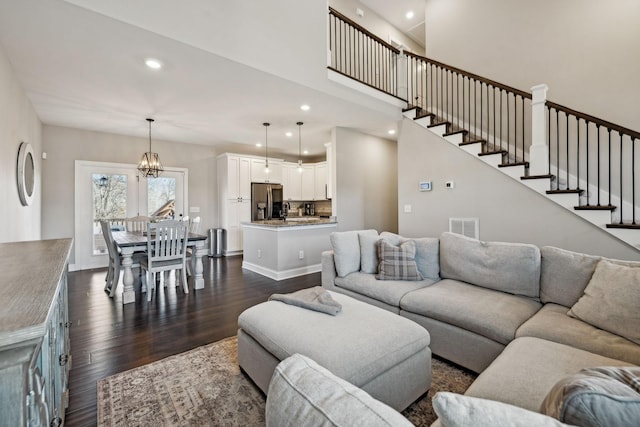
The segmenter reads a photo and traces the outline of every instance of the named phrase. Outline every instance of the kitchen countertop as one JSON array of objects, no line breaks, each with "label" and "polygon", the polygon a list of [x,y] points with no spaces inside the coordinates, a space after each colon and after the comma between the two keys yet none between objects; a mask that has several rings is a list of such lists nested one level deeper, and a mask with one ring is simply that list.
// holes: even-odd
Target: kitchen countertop
[{"label": "kitchen countertop", "polygon": [[335,224],[338,222],[334,219],[315,217],[292,217],[285,220],[274,219],[276,220],[260,220],[244,223],[242,225],[260,225],[272,227],[301,227],[314,225],[327,224]]}]

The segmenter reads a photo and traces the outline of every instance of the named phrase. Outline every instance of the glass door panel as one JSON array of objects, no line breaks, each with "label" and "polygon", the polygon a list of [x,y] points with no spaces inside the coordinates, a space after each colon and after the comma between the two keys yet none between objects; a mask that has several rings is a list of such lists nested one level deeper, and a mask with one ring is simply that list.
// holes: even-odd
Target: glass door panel
[{"label": "glass door panel", "polygon": [[122,229],[122,226],[117,226],[119,221],[122,225],[127,215],[127,176],[119,174],[92,174],[91,181],[92,181],[93,217],[93,255],[108,254],[100,224],[100,220],[105,220],[110,221],[113,225],[112,229]]}]

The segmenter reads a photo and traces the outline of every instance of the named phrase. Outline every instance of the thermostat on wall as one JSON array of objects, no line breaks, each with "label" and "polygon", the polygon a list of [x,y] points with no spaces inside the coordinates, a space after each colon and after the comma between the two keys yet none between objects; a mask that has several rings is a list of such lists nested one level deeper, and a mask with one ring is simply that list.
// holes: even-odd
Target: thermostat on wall
[{"label": "thermostat on wall", "polygon": [[432,182],[430,181],[424,181],[419,183],[419,191],[423,192],[424,191],[431,191],[432,187]]}]

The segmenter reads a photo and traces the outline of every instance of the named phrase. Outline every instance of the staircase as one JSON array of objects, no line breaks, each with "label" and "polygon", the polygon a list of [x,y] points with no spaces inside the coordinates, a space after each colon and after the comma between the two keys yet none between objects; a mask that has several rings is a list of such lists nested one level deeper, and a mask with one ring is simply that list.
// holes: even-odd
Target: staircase
[{"label": "staircase", "polygon": [[640,251],[640,218],[636,221],[636,186],[640,187],[640,173],[637,173],[635,146],[640,140],[640,133],[546,100],[547,85],[539,85],[526,92],[437,61],[397,49],[330,7],[328,24],[329,38],[328,69],[407,103],[403,115],[491,166],[635,248]]},{"label": "staircase", "polygon": [[616,211],[617,207],[612,205],[585,205],[580,202],[586,190],[576,189],[558,189],[557,175],[549,174],[531,175],[529,169],[530,165],[528,161],[519,161],[508,158],[508,150],[493,146],[484,139],[470,135],[468,131],[463,129],[455,129],[451,122],[438,119],[433,113],[426,113],[419,107],[410,107],[403,110],[403,115],[466,152],[529,188],[545,196],[550,200],[637,249],[640,250],[640,232],[635,225],[621,225],[612,223],[612,213]]}]

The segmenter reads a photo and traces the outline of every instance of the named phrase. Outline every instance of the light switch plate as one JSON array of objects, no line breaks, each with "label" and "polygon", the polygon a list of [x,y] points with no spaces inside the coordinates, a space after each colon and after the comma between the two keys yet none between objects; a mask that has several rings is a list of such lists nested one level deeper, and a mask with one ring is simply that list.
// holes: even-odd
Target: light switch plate
[{"label": "light switch plate", "polygon": [[404,207],[404,213],[411,213],[412,211],[412,205],[409,204],[405,204]]},{"label": "light switch plate", "polygon": [[198,213],[200,212],[200,208],[198,207],[190,207],[189,210],[190,213]]}]

